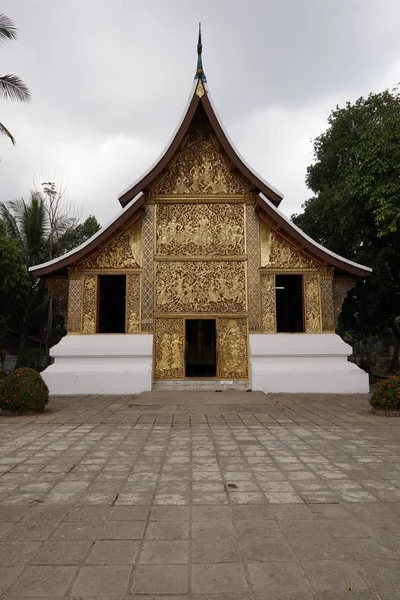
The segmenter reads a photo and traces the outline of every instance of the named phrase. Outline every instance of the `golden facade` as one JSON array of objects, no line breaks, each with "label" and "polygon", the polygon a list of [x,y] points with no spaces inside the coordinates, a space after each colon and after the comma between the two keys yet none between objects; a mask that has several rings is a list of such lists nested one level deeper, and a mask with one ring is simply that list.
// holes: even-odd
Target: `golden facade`
[{"label": "golden facade", "polygon": [[191,130],[177,156],[146,194],[143,214],[111,237],[106,244],[87,256],[69,271],[68,332],[72,334],[94,334],[98,331],[99,289],[99,275],[126,274],[125,334],[154,334],[153,375],[156,380],[177,380],[185,378],[186,319],[215,319],[217,357],[216,380],[249,380],[249,333],[277,334],[276,299],[276,278],[278,274],[300,275],[302,283],[304,334],[333,332],[342,301],[353,282],[349,277],[336,281],[332,268],[300,246],[264,215],[261,219],[255,208],[255,201],[242,179],[234,175],[215,145],[212,135],[202,126]]}]

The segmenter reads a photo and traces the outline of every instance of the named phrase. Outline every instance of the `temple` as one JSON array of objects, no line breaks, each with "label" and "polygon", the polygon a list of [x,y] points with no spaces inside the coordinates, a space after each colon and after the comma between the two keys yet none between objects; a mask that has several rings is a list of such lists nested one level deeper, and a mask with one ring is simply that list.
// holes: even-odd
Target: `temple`
[{"label": "temple", "polygon": [[216,114],[203,69],[201,35],[199,31],[197,70],[188,104],[176,132],[155,164],[118,197],[123,209],[114,219],[85,243],[61,257],[31,268],[32,274],[43,279],[67,314],[67,334],[52,350],[53,363],[42,374],[52,394],[130,394],[153,389],[249,389],[273,392],[367,393],[368,375],[347,359],[352,350],[335,332],[335,324],[346,294],[354,285],[357,277],[367,277],[372,270],[337,255],[310,239],[278,210],[283,195],[250,168],[235,149]]}]

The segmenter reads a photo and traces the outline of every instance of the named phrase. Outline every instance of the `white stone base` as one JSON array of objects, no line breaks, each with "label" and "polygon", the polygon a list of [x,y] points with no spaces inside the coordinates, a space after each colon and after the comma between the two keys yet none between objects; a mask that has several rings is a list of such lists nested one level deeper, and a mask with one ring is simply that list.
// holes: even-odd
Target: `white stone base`
[{"label": "white stone base", "polygon": [[55,346],[50,350],[55,362],[42,372],[42,376],[49,388],[50,394],[57,395],[96,394],[133,394],[152,390],[152,359],[153,335],[147,334],[137,334],[133,335],[123,334],[98,334],[94,335],[67,335]]},{"label": "white stone base", "polygon": [[266,392],[303,393],[369,393],[369,381],[368,374],[346,359],[351,353],[351,348],[337,334],[251,334],[250,339],[250,350],[252,389]]}]

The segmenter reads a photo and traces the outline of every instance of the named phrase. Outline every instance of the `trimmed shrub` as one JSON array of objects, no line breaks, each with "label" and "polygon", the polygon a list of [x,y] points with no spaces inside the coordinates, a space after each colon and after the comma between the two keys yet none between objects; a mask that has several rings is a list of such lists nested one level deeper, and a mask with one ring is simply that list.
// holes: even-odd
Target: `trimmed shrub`
[{"label": "trimmed shrub", "polygon": [[370,399],[370,403],[374,409],[391,411],[400,410],[400,376],[397,375],[381,381],[377,385],[376,390]]},{"label": "trimmed shrub", "polygon": [[11,373],[3,380],[0,392],[0,408],[12,412],[43,412],[48,401],[49,397],[48,389],[41,376],[38,372],[30,368],[19,368]]}]

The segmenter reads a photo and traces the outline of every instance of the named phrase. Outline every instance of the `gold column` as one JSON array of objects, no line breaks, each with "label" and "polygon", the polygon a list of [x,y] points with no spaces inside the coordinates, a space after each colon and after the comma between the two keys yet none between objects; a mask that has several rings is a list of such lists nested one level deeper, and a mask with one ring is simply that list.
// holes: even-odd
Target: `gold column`
[{"label": "gold column", "polygon": [[184,362],[184,338],[185,326],[183,318],[154,318],[154,379],[164,380],[171,379],[183,379],[185,375]]},{"label": "gold column", "polygon": [[97,275],[84,275],[83,298],[83,329],[82,334],[96,334],[97,314],[97,282],[98,280]]},{"label": "gold column", "polygon": [[261,273],[261,301],[262,323],[262,333],[276,333],[276,298],[275,273]]},{"label": "gold column", "polygon": [[154,253],[154,220],[155,206],[148,203],[143,220],[142,231],[142,283],[141,292],[142,296],[141,309],[141,330],[145,332],[153,332],[153,297],[154,293],[153,284],[154,275],[153,271],[154,267],[153,259]]},{"label": "gold column", "polygon": [[260,275],[259,271],[260,265],[260,251],[259,228],[259,220],[253,205],[246,205],[246,253],[248,257],[247,272],[247,288],[249,327],[250,332],[259,332],[261,328],[261,310],[260,287]]},{"label": "gold column", "polygon": [[304,283],[305,317],[305,333],[321,333],[322,329],[321,324],[321,311],[320,290],[320,286],[318,273],[306,273],[303,275]]},{"label": "gold column", "polygon": [[70,333],[81,333],[82,319],[82,307],[83,285],[83,273],[81,269],[75,268],[69,268],[69,280],[68,303],[67,332]]},{"label": "gold column", "polygon": [[141,290],[141,278],[140,273],[133,273],[126,276],[126,333],[131,334],[140,332],[141,312],[140,308]]},{"label": "gold column", "polygon": [[325,333],[331,333],[335,331],[334,305],[333,302],[333,272],[335,270],[331,267],[322,267],[319,269],[320,281],[321,302],[322,324],[322,331]]},{"label": "gold column", "polygon": [[217,377],[221,379],[225,379],[248,380],[248,334],[247,319],[243,318],[229,319],[231,318],[217,318]]}]

